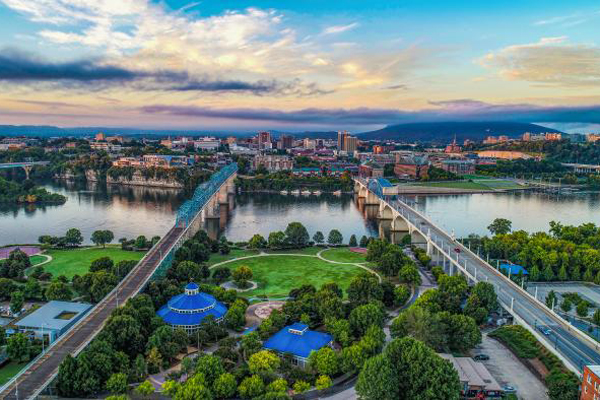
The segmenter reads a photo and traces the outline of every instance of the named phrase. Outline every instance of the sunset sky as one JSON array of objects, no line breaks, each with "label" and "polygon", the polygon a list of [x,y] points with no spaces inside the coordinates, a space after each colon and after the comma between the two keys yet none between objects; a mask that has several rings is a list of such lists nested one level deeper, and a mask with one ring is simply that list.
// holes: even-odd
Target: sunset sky
[{"label": "sunset sky", "polygon": [[0,124],[134,127],[160,129],[192,129],[252,131],[258,129],[276,129],[293,131],[346,129],[357,132],[403,122],[473,120],[499,120],[535,122],[572,132],[600,131],[600,1],[388,1],[245,0],[199,1],[173,0],[0,0]]}]

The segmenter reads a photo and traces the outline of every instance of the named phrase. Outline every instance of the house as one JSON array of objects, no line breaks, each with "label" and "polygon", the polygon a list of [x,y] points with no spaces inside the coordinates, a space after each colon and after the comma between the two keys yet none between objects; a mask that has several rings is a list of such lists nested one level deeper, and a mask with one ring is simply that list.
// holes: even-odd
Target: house
[{"label": "house", "polygon": [[461,399],[482,399],[501,398],[503,395],[503,390],[487,369],[483,363],[474,361],[471,357],[455,357],[450,354],[439,354],[439,356],[451,362],[453,366],[458,373],[461,386]]},{"label": "house", "polygon": [[167,304],[160,308],[157,314],[161,318],[174,329],[178,328],[182,328],[189,334],[195,333],[200,327],[204,319],[209,316],[213,316],[217,322],[221,322],[227,311],[227,307],[222,303],[216,300],[212,295],[199,291],[199,286],[192,282],[186,285],[184,293],[175,296],[170,299]]},{"label": "house", "polygon": [[14,323],[17,332],[27,333],[38,339],[44,338],[49,343],[53,342],[70,328],[88,312],[93,306],[87,303],[81,303],[62,301],[50,301],[30,314],[18,321]]},{"label": "house", "polygon": [[427,177],[429,168],[429,161],[427,156],[422,156],[412,155],[402,156],[398,154],[397,160],[394,168],[394,172],[397,177],[403,179],[418,179]]},{"label": "house", "polygon": [[271,350],[281,355],[288,353],[292,355],[294,364],[304,367],[308,361],[308,358],[312,351],[317,351],[326,346],[331,346],[333,341],[332,336],[326,333],[308,330],[308,325],[301,323],[295,323],[285,327],[263,343],[263,349]]},{"label": "house", "polygon": [[371,161],[369,161],[364,163],[359,166],[359,175],[364,178],[379,178],[384,176],[384,167],[378,163]]}]

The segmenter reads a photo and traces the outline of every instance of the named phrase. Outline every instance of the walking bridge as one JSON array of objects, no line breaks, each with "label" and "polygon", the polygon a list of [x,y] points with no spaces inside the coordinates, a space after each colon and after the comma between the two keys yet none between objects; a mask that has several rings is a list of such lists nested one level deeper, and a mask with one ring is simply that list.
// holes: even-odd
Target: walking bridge
[{"label": "walking bridge", "polygon": [[83,318],[47,348],[45,352],[34,359],[16,376],[0,389],[0,397],[4,399],[33,399],[41,393],[57,375],[59,365],[67,355],[77,355],[87,346],[100,331],[113,310],[142,291],[149,280],[163,275],[169,267],[175,252],[186,240],[190,238],[201,228],[203,220],[210,209],[215,207],[232,188],[237,169],[237,164],[230,164],[213,175],[209,181],[197,187],[193,197],[182,205],[178,211],[175,224],[169,231],[139,262],[120,283]]},{"label": "walking bridge", "polygon": [[39,161],[35,162],[20,162],[4,163],[0,163],[0,169],[24,168],[26,174],[26,178],[29,179],[29,175],[32,168],[37,165],[48,165],[50,161]]},{"label": "walking bridge", "polygon": [[[392,232],[402,232],[411,235],[412,244],[425,248],[433,263],[443,267],[445,272],[450,275],[462,273],[470,283],[485,281],[494,284],[500,305],[513,316],[516,323],[522,325],[531,332],[554,353],[575,373],[581,377],[583,366],[589,364],[600,364],[599,343],[573,326],[552,310],[547,307],[544,300],[532,295],[503,274],[484,259],[456,240],[452,234],[446,232],[425,216],[400,199],[394,186],[384,179],[355,179],[355,191],[365,204],[379,207],[378,218],[384,220],[390,220]],[[538,330],[539,325],[551,328],[549,335],[542,335]]]}]

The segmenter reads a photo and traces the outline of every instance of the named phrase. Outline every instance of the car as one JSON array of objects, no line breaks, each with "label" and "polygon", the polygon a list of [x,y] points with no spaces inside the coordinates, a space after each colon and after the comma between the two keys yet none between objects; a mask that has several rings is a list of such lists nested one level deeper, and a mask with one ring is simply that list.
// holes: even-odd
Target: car
[{"label": "car", "polygon": [[516,394],[517,390],[513,387],[509,385],[506,385],[502,388],[504,392],[504,394]]},{"label": "car", "polygon": [[476,361],[486,361],[490,359],[490,357],[488,355],[484,354],[478,354],[473,357],[473,359]]},{"label": "car", "polygon": [[460,248],[456,247],[458,248],[454,248],[454,250],[456,253],[460,253],[461,252]]},{"label": "car", "polygon": [[540,332],[547,336],[549,336],[552,332],[552,330],[546,326],[539,326],[538,329]]}]

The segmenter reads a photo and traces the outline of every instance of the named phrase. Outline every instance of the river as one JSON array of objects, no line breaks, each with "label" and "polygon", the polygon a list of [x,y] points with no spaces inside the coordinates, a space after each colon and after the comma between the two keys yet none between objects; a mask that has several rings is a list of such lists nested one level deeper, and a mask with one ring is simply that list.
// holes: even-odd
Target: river
[{"label": "river", "polygon": [[[64,205],[39,207],[7,206],[0,208],[0,245],[19,243],[36,243],[39,236],[44,234],[63,235],[71,226],[81,230],[87,243],[92,232],[98,229],[113,230],[116,239],[123,237],[132,238],[142,234],[147,236],[164,235],[173,224],[175,212],[184,199],[182,192],[175,190],[129,186],[58,182],[51,182],[44,185],[47,189],[67,196],[68,200]],[[555,220],[567,224],[590,222],[600,223],[600,195],[588,194],[564,196],[519,193],[515,194],[487,194],[417,197],[416,207],[450,232],[453,228],[458,237],[472,233],[487,234],[487,227],[494,218],[509,218],[513,223],[513,229],[523,229],[529,231],[547,231],[550,221]],[[206,227],[215,235],[218,229],[234,242],[248,240],[255,232],[266,236],[272,231],[285,229],[289,222],[298,221],[306,226],[311,235],[319,229],[326,235],[333,228],[341,230],[346,242],[351,234],[374,236],[379,234],[375,207],[359,207],[351,195],[340,196],[326,195],[308,197],[276,194],[246,194],[235,196],[235,204],[224,219]]]}]

